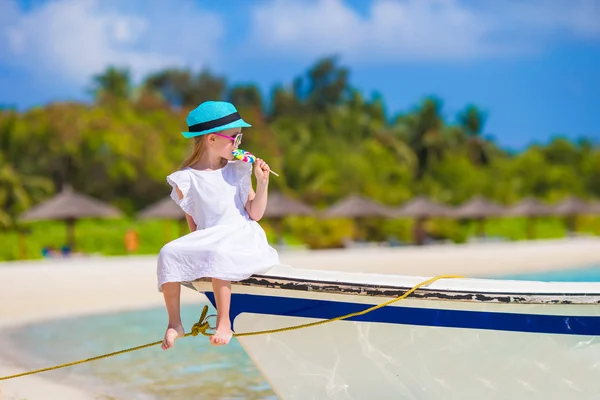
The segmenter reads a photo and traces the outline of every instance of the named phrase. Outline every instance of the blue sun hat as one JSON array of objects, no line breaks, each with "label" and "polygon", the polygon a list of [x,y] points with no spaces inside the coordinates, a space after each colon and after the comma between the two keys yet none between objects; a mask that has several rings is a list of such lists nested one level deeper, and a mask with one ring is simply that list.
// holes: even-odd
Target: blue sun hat
[{"label": "blue sun hat", "polygon": [[203,135],[228,129],[235,128],[252,127],[242,119],[234,105],[228,102],[218,101],[207,101],[202,103],[188,114],[186,120],[188,127],[188,132],[182,132],[182,135],[187,138]]}]

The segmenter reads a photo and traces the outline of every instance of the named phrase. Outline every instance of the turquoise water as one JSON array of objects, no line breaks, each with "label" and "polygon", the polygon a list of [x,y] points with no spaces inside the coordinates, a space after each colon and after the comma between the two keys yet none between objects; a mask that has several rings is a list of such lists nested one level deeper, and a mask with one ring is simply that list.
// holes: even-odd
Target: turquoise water
[{"label": "turquoise water", "polygon": [[531,280],[561,282],[600,282],[600,265],[586,267],[552,271],[546,272],[542,274],[533,274],[533,273],[496,276],[491,278],[498,279],[521,280]]},{"label": "turquoise water", "polygon": [[[233,339],[229,346],[216,347],[209,344],[207,336],[180,338],[174,348],[164,352],[158,345],[148,348],[55,371],[43,372],[58,380],[86,387],[109,398],[128,399],[277,399],[270,387],[248,357],[237,340]],[[141,345],[162,339],[166,325],[165,309],[161,308],[58,320],[25,327],[10,333],[10,339],[19,349],[25,349],[31,358],[17,360],[26,369],[36,369],[73,361]],[[182,321],[187,330],[197,321],[204,303],[191,306],[182,306]],[[210,307],[209,315],[215,312],[214,308]]]},{"label": "turquoise water", "polygon": [[[109,358],[45,373],[68,384],[83,385],[106,398],[133,399],[267,399],[272,400],[278,398],[234,338],[229,346],[212,347],[206,337],[189,337],[176,341],[176,347],[168,351],[163,351],[157,346]],[[57,320],[21,328],[10,333],[10,341],[19,349],[24,349],[29,358],[16,360],[26,369],[35,369],[86,358],[151,342],[161,339],[165,329],[166,317],[164,307],[153,309]],[[509,279],[555,281],[583,281],[600,282],[600,265],[582,268],[536,274],[525,274],[497,277],[495,279]],[[204,303],[182,307],[182,317],[184,325],[188,330],[197,320]],[[211,306],[210,314],[215,312]]]}]

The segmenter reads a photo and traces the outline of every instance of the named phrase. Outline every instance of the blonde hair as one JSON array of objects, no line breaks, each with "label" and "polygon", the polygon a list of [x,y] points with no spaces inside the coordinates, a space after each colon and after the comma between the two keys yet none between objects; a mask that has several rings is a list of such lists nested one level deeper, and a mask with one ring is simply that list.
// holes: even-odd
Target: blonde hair
[{"label": "blonde hair", "polygon": [[[202,135],[194,137],[194,143],[193,147],[192,154],[183,161],[180,166],[178,170],[183,170],[184,168],[189,167],[197,163],[200,159],[204,153],[207,139],[208,135]],[[228,163],[226,159],[222,158],[221,161],[223,167]]]},{"label": "blonde hair", "polygon": [[194,144],[192,154],[182,162],[179,169],[181,170],[185,168],[193,165],[199,161],[204,151],[205,141],[205,135],[203,135],[194,137]]}]

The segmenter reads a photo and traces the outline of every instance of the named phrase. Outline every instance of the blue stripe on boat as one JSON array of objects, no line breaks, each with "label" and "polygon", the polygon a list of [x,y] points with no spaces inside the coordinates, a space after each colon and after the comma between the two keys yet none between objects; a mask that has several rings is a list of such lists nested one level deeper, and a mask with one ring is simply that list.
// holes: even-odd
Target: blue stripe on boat
[{"label": "blue stripe on boat", "polygon": [[[528,314],[457,310],[435,309],[407,307],[384,307],[361,316],[350,318],[346,321],[354,321],[439,327],[477,329],[522,332],[555,334],[584,335],[600,336],[600,316],[569,316]],[[364,310],[372,305],[343,302],[246,294],[233,294],[230,313],[232,322],[240,313],[246,313],[328,319]],[[204,292],[211,303],[215,305],[213,292]]]}]

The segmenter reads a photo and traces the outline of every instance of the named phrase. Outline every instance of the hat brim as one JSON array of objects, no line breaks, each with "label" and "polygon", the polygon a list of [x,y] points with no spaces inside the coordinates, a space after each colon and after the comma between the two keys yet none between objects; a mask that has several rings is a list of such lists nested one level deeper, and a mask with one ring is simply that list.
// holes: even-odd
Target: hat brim
[{"label": "hat brim", "polygon": [[252,126],[241,119],[230,123],[214,128],[208,130],[197,132],[181,132],[184,137],[189,138],[208,134],[234,128],[243,128]]}]

